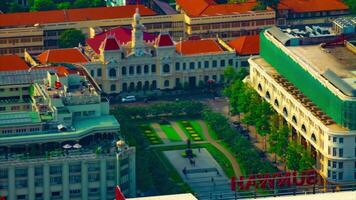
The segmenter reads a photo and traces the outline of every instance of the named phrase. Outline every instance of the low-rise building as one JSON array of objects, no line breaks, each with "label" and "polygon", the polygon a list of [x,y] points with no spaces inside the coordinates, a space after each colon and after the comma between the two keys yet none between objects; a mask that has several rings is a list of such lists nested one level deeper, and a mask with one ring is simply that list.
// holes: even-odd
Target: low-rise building
[{"label": "low-rise building", "polygon": [[115,185],[119,185],[126,196],[135,196],[136,192],[135,181],[135,148],[127,146],[119,137],[120,126],[115,117],[109,114],[109,100],[100,96],[100,89],[83,67],[66,64],[68,66],[46,66],[34,67],[24,70],[23,69],[0,71],[0,194],[9,200],[21,199],[28,200],[42,199],[46,200],[55,199],[114,199]]},{"label": "low-rise building", "polygon": [[315,168],[323,178],[329,182],[335,183],[356,182],[356,84],[356,64],[355,46],[343,37],[332,33],[331,29],[324,29],[320,27],[307,28],[307,30],[293,29],[281,29],[274,27],[261,32],[260,55],[249,59],[250,69],[249,83],[283,118],[291,127],[293,140],[297,141],[303,145],[311,152],[316,161]]}]

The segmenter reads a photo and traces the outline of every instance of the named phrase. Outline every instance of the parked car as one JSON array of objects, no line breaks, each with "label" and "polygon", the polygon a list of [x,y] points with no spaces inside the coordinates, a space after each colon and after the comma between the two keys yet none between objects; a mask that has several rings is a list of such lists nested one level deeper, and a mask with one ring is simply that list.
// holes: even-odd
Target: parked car
[{"label": "parked car", "polygon": [[136,97],[134,96],[127,96],[123,98],[122,97],[122,102],[135,102],[136,101]]}]

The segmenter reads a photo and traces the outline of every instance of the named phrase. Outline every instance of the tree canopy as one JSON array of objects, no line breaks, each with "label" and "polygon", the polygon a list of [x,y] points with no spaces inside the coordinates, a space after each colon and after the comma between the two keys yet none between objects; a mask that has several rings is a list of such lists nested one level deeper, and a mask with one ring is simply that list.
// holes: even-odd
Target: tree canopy
[{"label": "tree canopy", "polygon": [[85,36],[80,30],[74,29],[70,29],[63,31],[60,35],[59,42],[59,46],[62,48],[69,48],[78,46],[79,42],[80,44],[84,44],[85,40]]}]

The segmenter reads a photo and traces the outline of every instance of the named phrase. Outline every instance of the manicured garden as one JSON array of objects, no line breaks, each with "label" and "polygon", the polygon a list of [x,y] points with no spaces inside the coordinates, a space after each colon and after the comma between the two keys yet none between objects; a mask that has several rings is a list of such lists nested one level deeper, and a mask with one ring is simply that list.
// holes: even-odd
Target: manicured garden
[{"label": "manicured garden", "polygon": [[203,141],[205,138],[203,136],[201,128],[199,124],[194,123],[195,125],[193,126],[191,122],[192,121],[184,120],[180,120],[182,121],[178,121],[178,123],[180,127],[184,132],[190,140],[197,142],[198,141]]},{"label": "manicured garden", "polygon": [[178,134],[170,124],[161,124],[160,126],[162,130],[166,135],[169,140],[169,141],[174,142],[178,142],[182,141],[181,137]]},{"label": "manicured garden", "polygon": [[152,145],[161,144],[163,143],[161,139],[157,134],[155,130],[150,126],[148,125],[141,125],[140,128],[146,137]]}]

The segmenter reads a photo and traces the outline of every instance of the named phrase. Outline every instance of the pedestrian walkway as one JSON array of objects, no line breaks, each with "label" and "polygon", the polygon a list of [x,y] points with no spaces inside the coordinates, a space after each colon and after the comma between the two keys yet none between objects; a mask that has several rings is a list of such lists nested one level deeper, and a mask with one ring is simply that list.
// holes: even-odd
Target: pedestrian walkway
[{"label": "pedestrian walkway", "polygon": [[190,187],[194,192],[198,199],[202,200],[215,199],[210,197],[229,196],[231,196],[235,193],[231,191],[230,186],[230,182],[229,178],[225,175],[222,169],[219,165],[206,149],[202,148],[203,149],[193,149],[193,153],[197,156],[194,159],[194,164],[187,159],[182,157],[181,155],[184,150],[179,150],[165,151],[164,154],[176,169],[182,178]]},{"label": "pedestrian walkway", "polygon": [[210,136],[208,129],[208,127],[204,121],[200,120],[198,120],[199,123],[203,131],[202,131],[205,136],[206,140],[214,146],[226,156],[229,160],[232,165],[235,175],[236,176],[242,176],[241,170],[236,160],[235,156],[230,153],[225,147],[220,144]]},{"label": "pedestrian walkway", "polygon": [[159,124],[157,123],[152,123],[150,124],[151,126],[155,131],[159,137],[160,137],[164,144],[166,144],[170,143],[170,142],[163,130],[161,129]]},{"label": "pedestrian walkway", "polygon": [[176,131],[183,141],[187,141],[188,138],[184,132],[180,127],[177,122],[173,121],[170,121],[171,124],[174,130]]}]

